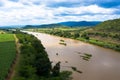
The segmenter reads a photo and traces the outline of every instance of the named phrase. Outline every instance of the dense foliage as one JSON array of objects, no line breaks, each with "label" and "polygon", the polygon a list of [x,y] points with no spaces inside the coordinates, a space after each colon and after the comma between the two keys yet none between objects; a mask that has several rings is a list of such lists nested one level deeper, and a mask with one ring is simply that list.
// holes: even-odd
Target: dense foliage
[{"label": "dense foliage", "polygon": [[19,40],[20,43],[22,44],[21,49],[21,55],[19,67],[18,72],[18,76],[20,76],[15,79],[22,79],[20,78],[27,80],[31,79],[32,78],[37,75],[42,76],[49,76],[51,68],[51,64],[49,60],[48,56],[44,49],[46,49],[42,46],[41,42],[31,35],[25,34],[17,34],[17,36]]},{"label": "dense foliage", "polygon": [[0,80],[5,80],[5,79],[7,76],[9,72],[11,67],[14,62],[16,54],[16,51],[14,38],[13,34],[0,34]]},{"label": "dense foliage", "polygon": [[98,25],[93,28],[89,29],[85,31],[88,36],[94,40],[89,41],[92,43],[97,44],[101,46],[110,48],[116,50],[120,51],[120,19],[113,19],[115,20],[111,20],[105,21],[102,23]]},{"label": "dense foliage", "polygon": [[120,19],[113,19],[115,20],[111,20],[105,21],[101,23],[95,27],[94,26],[94,30],[100,31],[111,32],[119,32],[120,30]]},{"label": "dense foliage", "polygon": [[[18,33],[20,34],[16,34],[18,38],[20,43],[21,43],[21,49],[20,47],[21,51],[20,58],[19,66],[17,72],[17,74],[14,79],[15,80],[64,80],[63,79],[60,79],[64,77],[65,78],[67,79],[64,79],[65,80],[69,80],[67,78],[69,78],[69,75],[72,73],[68,72],[66,72],[59,74],[61,75],[54,76],[52,70],[51,63],[45,50],[45,49],[39,40],[35,37],[34,36],[23,33]],[[63,75],[66,73],[66,76]],[[58,73],[60,73],[59,71]]]}]

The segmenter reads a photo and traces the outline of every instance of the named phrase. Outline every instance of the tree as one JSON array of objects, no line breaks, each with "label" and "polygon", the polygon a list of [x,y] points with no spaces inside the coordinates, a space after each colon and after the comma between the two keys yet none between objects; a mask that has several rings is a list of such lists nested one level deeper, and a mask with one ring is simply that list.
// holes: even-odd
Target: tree
[{"label": "tree", "polygon": [[54,76],[59,76],[60,72],[60,62],[59,62],[53,67],[52,74]]},{"label": "tree", "polygon": [[80,36],[82,37],[88,40],[89,40],[89,37],[87,33],[84,33]]},{"label": "tree", "polygon": [[78,38],[80,36],[79,33],[75,33],[74,36],[74,38]]},{"label": "tree", "polygon": [[37,75],[42,76],[46,76],[46,77],[50,75],[51,65],[51,64],[48,58],[41,54],[38,54],[36,58],[35,64],[34,62],[37,72]]}]

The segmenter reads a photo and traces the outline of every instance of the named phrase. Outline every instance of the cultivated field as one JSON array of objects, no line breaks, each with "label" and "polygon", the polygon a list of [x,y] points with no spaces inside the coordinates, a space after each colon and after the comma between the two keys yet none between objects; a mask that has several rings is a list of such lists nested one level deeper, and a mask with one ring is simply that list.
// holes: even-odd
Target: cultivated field
[{"label": "cultivated field", "polygon": [[5,80],[5,79],[7,76],[9,72],[10,67],[11,67],[13,62],[15,58],[16,52],[15,44],[14,35],[12,34],[0,34],[0,80]]}]

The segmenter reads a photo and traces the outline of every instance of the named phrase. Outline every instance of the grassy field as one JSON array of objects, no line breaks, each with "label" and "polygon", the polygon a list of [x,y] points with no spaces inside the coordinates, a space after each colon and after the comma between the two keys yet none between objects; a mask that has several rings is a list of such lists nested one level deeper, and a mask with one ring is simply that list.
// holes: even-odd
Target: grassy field
[{"label": "grassy field", "polygon": [[12,34],[0,34],[0,80],[5,80],[5,79],[7,76],[9,72],[10,67],[11,67],[16,55],[16,51],[15,44],[14,35]]},{"label": "grassy field", "polygon": [[4,34],[5,32],[1,30],[0,29],[0,34]]}]

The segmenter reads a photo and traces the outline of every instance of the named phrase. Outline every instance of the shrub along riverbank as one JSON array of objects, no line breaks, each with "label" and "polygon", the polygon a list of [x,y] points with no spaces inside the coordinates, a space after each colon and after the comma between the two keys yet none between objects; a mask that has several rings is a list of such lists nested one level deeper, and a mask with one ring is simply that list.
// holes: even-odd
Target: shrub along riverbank
[{"label": "shrub along riverbank", "polygon": [[61,65],[57,65],[58,63],[56,64],[59,68],[55,68],[57,67],[55,65],[53,69],[52,68],[51,63],[49,59],[46,51],[45,50],[45,49],[41,43],[37,38],[32,35],[27,34],[23,33],[17,33],[16,35],[19,40],[19,42],[21,45],[20,52],[21,50],[20,56],[20,60],[18,66],[16,70],[16,74],[13,79],[14,80],[69,80],[69,75],[70,77],[71,72],[65,71],[60,73],[60,66]]},{"label": "shrub along riverbank", "polygon": [[[113,42],[109,42],[108,40],[100,40],[89,36],[88,33],[86,33],[76,32],[76,31],[71,33],[70,31],[69,33],[64,31],[58,31],[54,32],[50,31],[52,32],[47,31],[46,33],[58,36],[63,37],[70,38],[82,41],[93,44],[103,47],[113,49],[117,51],[120,51],[120,44],[117,44]],[[58,33],[59,33],[59,34],[58,35]]]},{"label": "shrub along riverbank", "polygon": [[70,38],[86,42],[90,43],[103,47],[113,49],[119,51],[120,51],[119,37],[114,36],[112,32],[112,37],[108,32],[108,34],[104,32],[105,33],[100,32],[88,31],[92,29],[84,28],[64,28],[66,29],[62,28],[55,28],[51,29],[49,28],[45,28],[43,29],[35,29],[31,30],[33,29],[27,29],[30,31],[41,32],[49,34],[58,36],[68,38]]}]

